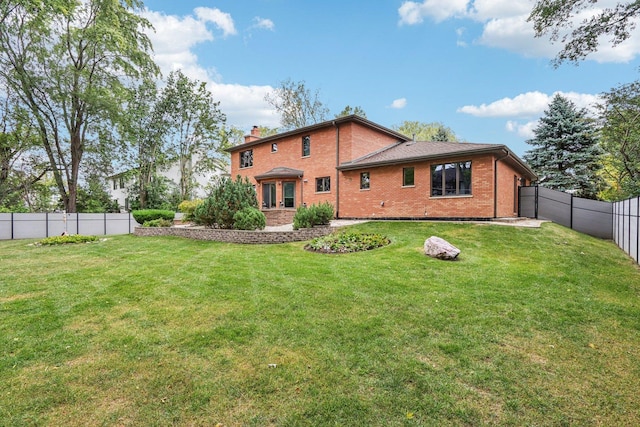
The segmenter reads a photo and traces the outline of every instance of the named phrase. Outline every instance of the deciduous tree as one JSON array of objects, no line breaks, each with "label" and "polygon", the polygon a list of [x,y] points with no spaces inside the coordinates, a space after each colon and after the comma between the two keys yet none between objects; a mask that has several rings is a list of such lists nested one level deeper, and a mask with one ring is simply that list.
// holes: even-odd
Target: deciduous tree
[{"label": "deciduous tree", "polygon": [[[529,21],[533,22],[535,32],[537,37],[550,34],[552,41],[559,41],[564,45],[553,62],[557,66],[565,61],[576,62],[585,58],[588,54],[597,51],[602,36],[608,36],[613,47],[628,39],[636,24],[636,19],[640,13],[640,1],[617,2],[612,8],[604,4],[602,8],[596,9],[597,5],[610,2],[594,0],[538,0],[535,4],[529,17]],[[574,21],[578,15],[586,11],[594,9],[595,13],[574,27]]]},{"label": "deciduous tree", "polygon": [[439,122],[433,122],[427,123],[416,121],[404,121],[399,125],[393,126],[393,129],[409,137],[415,137],[416,140],[423,141],[433,141],[456,142],[458,141],[457,137],[452,129]]},{"label": "deciduous tree", "polygon": [[294,82],[290,78],[281,82],[279,87],[265,96],[265,100],[274,107],[281,117],[281,123],[283,130],[290,130],[310,125],[321,122],[327,119],[329,111],[319,99],[319,91],[311,92],[306,86],[304,81]]},{"label": "deciduous tree", "polygon": [[150,56],[151,43],[143,31],[151,25],[136,12],[143,6],[140,0],[5,0],[0,3],[0,78],[30,113],[38,131],[39,145],[44,151],[51,168],[60,195],[68,212],[75,212],[78,187],[84,153],[89,149],[106,153],[112,153],[115,148],[101,143],[110,139],[97,137],[108,132],[118,120],[126,91],[124,81],[157,74],[157,68]]}]

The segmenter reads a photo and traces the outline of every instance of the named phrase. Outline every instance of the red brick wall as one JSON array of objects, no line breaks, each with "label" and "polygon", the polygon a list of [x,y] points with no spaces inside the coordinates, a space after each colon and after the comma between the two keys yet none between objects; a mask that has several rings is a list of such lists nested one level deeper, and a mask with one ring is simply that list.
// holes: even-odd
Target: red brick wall
[{"label": "red brick wall", "polygon": [[[337,203],[336,196],[338,187],[336,165],[336,127],[327,127],[316,130],[309,134],[301,133],[248,148],[253,150],[253,167],[239,169],[239,157],[242,150],[232,153],[231,170],[231,175],[234,179],[238,174],[249,178],[253,184],[257,184],[254,176],[263,174],[277,167],[286,167],[304,171],[303,180],[278,178],[270,181],[275,181],[277,194],[276,203],[282,201],[282,181],[296,181],[296,207],[304,203],[308,205],[321,203],[328,201],[336,207]],[[340,127],[340,163],[345,162],[364,155],[393,143],[396,139],[357,123],[342,123]],[[331,188],[329,192],[316,192],[316,178],[330,177]],[[310,156],[302,157],[302,138],[307,135],[311,136],[311,145]],[[278,148],[276,153],[271,152],[271,143],[276,141]],[[257,187],[259,204],[262,204],[262,197],[261,188]]]},{"label": "red brick wall", "polygon": [[[511,165],[503,161],[499,161],[497,169],[498,179],[498,192],[497,217],[512,217],[517,216],[518,209],[517,198],[517,190],[516,186],[528,185],[530,183],[524,179],[522,175],[515,170]],[[520,177],[520,181],[515,180]]]},{"label": "red brick wall", "polygon": [[[493,155],[447,159],[447,161],[472,161],[472,196],[431,197],[431,162],[411,163],[403,165],[387,166],[369,169],[370,175],[370,190],[360,190],[360,171],[345,171],[341,192],[340,217],[369,218],[383,217],[392,218],[404,217],[419,218],[439,218],[443,217],[464,218],[492,218],[494,213],[493,196]],[[402,187],[402,168],[411,166],[415,167],[414,172],[415,185],[411,187]],[[438,161],[432,163],[440,164],[445,162]]]}]

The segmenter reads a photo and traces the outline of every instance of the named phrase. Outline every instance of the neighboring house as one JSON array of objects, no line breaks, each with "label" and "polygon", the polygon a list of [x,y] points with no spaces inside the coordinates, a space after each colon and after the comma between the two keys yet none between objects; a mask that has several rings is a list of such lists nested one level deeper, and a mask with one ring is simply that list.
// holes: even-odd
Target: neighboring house
[{"label": "neighboring house", "polygon": [[329,201],[334,207],[336,218],[418,219],[486,219],[518,216],[518,187],[529,184],[538,177],[523,161],[504,145],[449,142],[417,142],[397,132],[355,115],[351,115],[320,123],[269,137],[260,138],[258,126],[254,127],[243,143],[228,150],[231,154],[231,177],[246,176],[256,187],[259,201],[270,225],[290,223],[297,207]]},{"label": "neighboring house", "polygon": [[[127,171],[109,177],[109,189],[112,199],[117,200],[119,206],[122,211],[128,211],[130,208],[130,202],[127,187],[129,187],[135,182],[135,171]],[[217,172],[197,173],[193,173],[196,183],[195,193],[194,198],[203,198],[207,197],[207,186],[213,182],[217,177],[228,176],[228,171],[215,171]],[[169,179],[178,186],[180,182],[180,174],[179,165],[177,162],[157,171],[158,175]]]}]

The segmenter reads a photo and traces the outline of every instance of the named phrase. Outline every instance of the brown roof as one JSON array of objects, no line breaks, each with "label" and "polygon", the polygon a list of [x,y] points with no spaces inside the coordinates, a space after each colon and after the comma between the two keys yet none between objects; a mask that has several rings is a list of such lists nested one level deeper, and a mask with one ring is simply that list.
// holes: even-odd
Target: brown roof
[{"label": "brown roof", "polygon": [[295,178],[303,176],[304,172],[305,171],[284,167],[277,167],[263,174],[257,175],[254,178],[257,180],[272,178]]},{"label": "brown roof", "polygon": [[341,117],[304,127],[281,133],[261,138],[254,141],[242,143],[225,150],[232,153],[250,147],[269,142],[273,142],[285,137],[293,136],[297,134],[303,134],[326,127],[330,127],[344,123],[355,122],[387,134],[396,138],[400,141],[406,141],[410,139],[408,137],[398,132],[380,125],[357,115],[350,115]]},{"label": "brown roof", "polygon": [[352,161],[343,163],[337,168],[341,170],[353,170],[371,167],[404,163],[416,161],[435,160],[469,155],[488,154],[488,153],[502,155],[518,167],[532,179],[537,178],[534,172],[523,161],[504,145],[498,144],[486,144],[459,142],[409,141],[396,143]]}]

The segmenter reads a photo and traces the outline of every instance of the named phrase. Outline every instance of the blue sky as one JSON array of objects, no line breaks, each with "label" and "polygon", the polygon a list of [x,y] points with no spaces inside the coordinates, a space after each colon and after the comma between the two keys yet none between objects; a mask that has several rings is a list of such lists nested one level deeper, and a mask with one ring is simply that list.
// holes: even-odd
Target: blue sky
[{"label": "blue sky", "polygon": [[[319,90],[319,98],[330,110],[332,117],[347,105],[362,107],[370,119],[389,128],[404,121],[441,122],[452,129],[463,141],[505,144],[520,156],[530,147],[525,143],[555,93],[561,92],[580,107],[590,107],[602,92],[638,78],[640,35],[636,30],[630,40],[614,49],[603,43],[599,51],[578,65],[566,64],[555,70],[550,63],[559,47],[544,39],[535,39],[531,25],[525,21],[534,2],[527,0],[332,1],[288,0],[146,0],[144,16],[154,25],[155,32],[149,34],[154,45],[155,57],[164,74],[179,68],[191,78],[205,81],[227,115],[227,122],[248,132],[252,125],[278,126],[279,117],[264,100],[265,95],[285,79],[304,82],[311,91]],[[616,2],[607,0],[596,3],[602,7]]]}]

